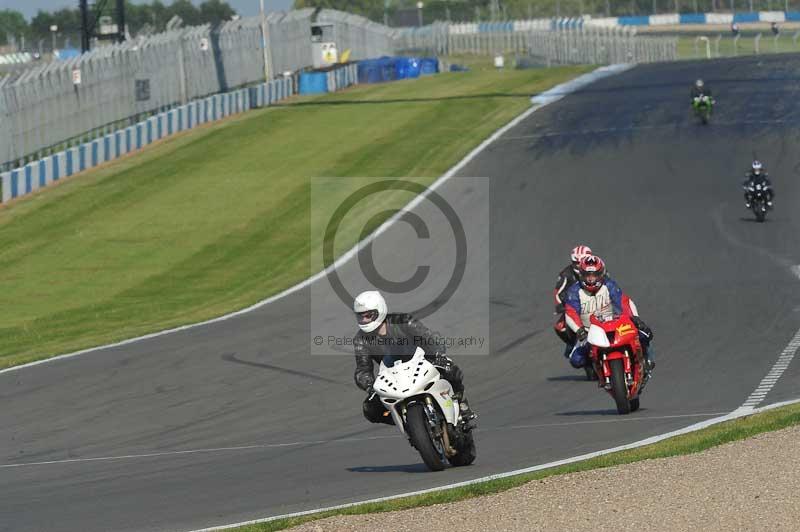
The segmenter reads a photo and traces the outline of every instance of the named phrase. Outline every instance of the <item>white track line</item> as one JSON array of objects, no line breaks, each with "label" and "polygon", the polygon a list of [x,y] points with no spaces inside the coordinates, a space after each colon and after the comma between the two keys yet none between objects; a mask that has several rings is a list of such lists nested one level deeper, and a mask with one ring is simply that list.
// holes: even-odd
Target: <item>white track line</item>
[{"label": "white track line", "polygon": [[797,353],[800,348],[800,330],[798,330],[792,339],[784,349],[778,359],[753,393],[747,399],[739,409],[752,409],[762,402],[775,385],[787,368]]},{"label": "white track line", "polygon": [[443,485],[438,487],[400,494],[311,510],[275,516],[226,525],[195,530],[191,532],[212,532],[288,518],[304,516],[316,513],[342,509],[364,504],[381,502],[451,489],[542,470],[573,463],[617,452],[641,447],[662,441],[669,438],[703,429],[719,423],[784,406],[791,404],[800,403],[800,400],[791,400],[755,409],[744,410],[740,409],[722,416],[700,422],[685,428],[648,438],[640,441],[582,455],[518,470],[483,477],[467,481]]},{"label": "white track line", "polygon": [[86,349],[0,370],[0,374],[12,372],[97,351],[118,347],[206,325],[224,321],[253,311],[270,304],[305,288],[355,257],[359,251],[388,229],[408,212],[424,201],[430,192],[440,187],[499,137],[539,109],[561,99],[568,94],[603,78],[625,71],[633,66],[623,64],[599,68],[548,90],[532,98],[533,106],[491,135],[439,178],[422,194],[416,197],[364,239],[336,260],[331,266],[301,282],[277,294],[245,308],[219,317],[196,323],[177,327],[110,344]]},{"label": "white track line", "polygon": [[[328,440],[314,440],[279,443],[269,443],[222,447],[150,452],[133,454],[93,457],[77,458],[30,462],[0,464],[0,469],[4,469],[51,465],[62,465],[97,462],[131,460],[214,453],[226,453],[303,446],[348,443],[401,438],[400,434],[394,433],[390,435],[332,439]],[[604,420],[588,420],[571,422],[493,427],[475,430],[481,433],[496,433],[505,431],[572,426],[590,424],[617,423],[635,421],[647,421],[667,419],[701,417],[714,417],[725,413],[699,413],[695,414],[683,414],[628,418],[620,417]]]}]

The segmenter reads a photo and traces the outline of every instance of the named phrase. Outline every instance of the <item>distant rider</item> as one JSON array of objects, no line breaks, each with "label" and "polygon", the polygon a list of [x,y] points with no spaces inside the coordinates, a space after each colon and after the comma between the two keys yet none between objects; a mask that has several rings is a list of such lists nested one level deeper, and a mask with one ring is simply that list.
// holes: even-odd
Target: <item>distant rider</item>
[{"label": "distant rider", "polygon": [[438,369],[442,377],[450,383],[453,388],[453,397],[459,401],[462,419],[472,428],[476,416],[470,407],[464,393],[463,374],[461,369],[445,354],[446,348],[444,341],[436,336],[419,321],[409,314],[394,313],[390,314],[385,299],[378,291],[364,291],[355,298],[354,307],[359,330],[354,339],[354,348],[356,367],[354,378],[357,386],[369,394],[363,404],[363,412],[366,419],[373,423],[394,424],[392,418],[372,389],[375,380],[374,366],[379,364],[385,359],[407,361],[412,357],[417,346],[425,350],[425,358]]},{"label": "distant rider", "polygon": [[565,319],[565,296],[567,291],[570,286],[578,282],[579,264],[580,260],[584,257],[592,254],[592,250],[587,245],[579,245],[574,247],[570,255],[571,262],[559,273],[554,291],[555,308],[555,312],[559,317],[553,328],[557,335],[567,346],[567,357],[575,343],[575,335],[572,330],[567,327]]},{"label": "distant rider", "polygon": [[582,368],[588,363],[589,346],[585,343],[592,314],[608,320],[620,315],[629,315],[638,329],[645,359],[645,370],[649,376],[655,366],[654,355],[650,345],[654,334],[639,316],[634,302],[625,294],[615,281],[607,276],[603,260],[595,255],[591,255],[582,259],[579,266],[579,282],[569,288],[566,295],[566,321],[568,326],[575,334],[578,341],[584,344],[573,351],[569,361],[575,368]]},{"label": "distant rider", "polygon": [[693,104],[699,97],[706,96],[712,99],[712,94],[711,89],[707,87],[702,79],[697,79],[690,92],[691,103]]},{"label": "distant rider", "polygon": [[761,185],[763,191],[767,200],[767,206],[771,209],[773,205],[772,200],[774,196],[774,192],[767,173],[763,168],[762,162],[755,160],[752,163],[750,171],[746,175],[746,179],[743,185],[746,205],[746,208],[751,208],[753,196],[750,189],[755,189],[756,185]]}]

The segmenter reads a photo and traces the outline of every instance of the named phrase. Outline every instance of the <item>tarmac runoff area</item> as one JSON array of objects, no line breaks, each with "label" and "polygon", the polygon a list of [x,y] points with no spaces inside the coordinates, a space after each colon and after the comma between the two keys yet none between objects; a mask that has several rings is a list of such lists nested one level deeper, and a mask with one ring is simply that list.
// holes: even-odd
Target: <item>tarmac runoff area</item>
[{"label": "tarmac runoff area", "polygon": [[722,531],[745,530],[798,531],[800,524],[800,425],[713,448],[696,454],[644,461],[625,465],[546,478],[497,494],[452,503],[396,512],[328,518],[290,529],[295,532],[365,531],[424,532],[434,529],[473,532],[490,530],[507,531]]}]

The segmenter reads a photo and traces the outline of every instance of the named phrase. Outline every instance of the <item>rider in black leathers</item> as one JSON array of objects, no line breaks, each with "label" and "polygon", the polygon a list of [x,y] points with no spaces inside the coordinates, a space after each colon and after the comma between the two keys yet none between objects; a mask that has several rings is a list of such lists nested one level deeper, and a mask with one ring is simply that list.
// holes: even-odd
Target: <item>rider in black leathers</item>
[{"label": "rider in black leathers", "polygon": [[703,96],[707,96],[711,99],[712,95],[711,89],[706,86],[702,79],[698,79],[692,87],[690,93],[690,103],[693,103],[695,98]]},{"label": "rider in black leathers", "polygon": [[767,207],[771,208],[773,205],[772,201],[774,196],[774,192],[770,181],[767,172],[763,170],[763,166],[757,159],[752,163],[750,171],[746,175],[746,179],[743,184],[746,208],[750,209],[753,196],[750,187],[755,188],[756,185],[761,185],[767,200]]},{"label": "rider in black leathers", "polygon": [[464,395],[463,372],[450,358],[445,355],[446,349],[444,341],[435,335],[419,321],[409,314],[393,313],[385,315],[386,335],[380,335],[380,328],[370,332],[359,331],[354,339],[354,348],[356,367],[354,378],[357,386],[369,394],[363,405],[363,414],[369,422],[395,424],[392,418],[372,389],[375,380],[374,369],[375,365],[380,364],[384,357],[388,356],[395,360],[407,361],[412,357],[417,346],[425,350],[425,358],[437,367],[442,377],[453,386],[454,398],[460,402],[462,419],[472,424],[475,417]]},{"label": "rider in black leathers", "polygon": [[554,326],[554,329],[557,335],[566,345],[565,355],[567,358],[576,341],[574,332],[566,325],[565,316],[565,295],[568,288],[578,281],[578,265],[581,258],[592,253],[592,251],[587,245],[578,245],[572,249],[570,256],[570,264],[563,268],[559,273],[554,291],[555,314],[559,317]]}]

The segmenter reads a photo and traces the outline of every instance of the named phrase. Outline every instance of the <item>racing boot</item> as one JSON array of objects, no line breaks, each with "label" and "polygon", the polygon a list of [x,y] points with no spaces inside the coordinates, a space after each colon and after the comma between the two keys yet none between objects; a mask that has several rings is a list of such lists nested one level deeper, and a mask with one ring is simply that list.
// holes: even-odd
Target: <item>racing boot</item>
[{"label": "racing boot", "polygon": [[645,387],[649,381],[652,377],[652,373],[655,366],[655,362],[652,350],[652,347],[648,346],[648,347],[644,349],[644,371],[643,380],[641,385],[640,392],[644,390]]},{"label": "racing boot", "polygon": [[477,426],[476,420],[477,416],[471,408],[463,392],[458,393],[453,393],[453,398],[459,401],[461,420],[466,430],[471,430]]}]

